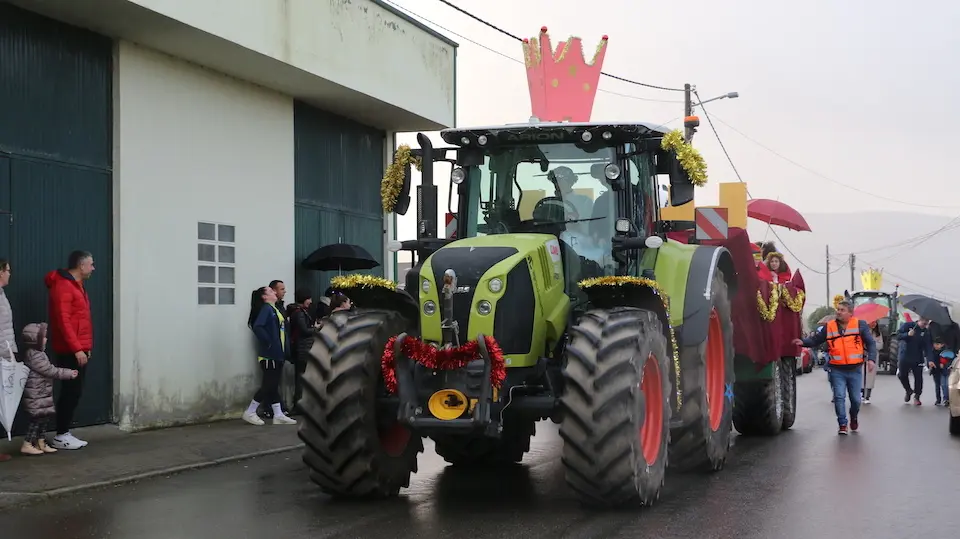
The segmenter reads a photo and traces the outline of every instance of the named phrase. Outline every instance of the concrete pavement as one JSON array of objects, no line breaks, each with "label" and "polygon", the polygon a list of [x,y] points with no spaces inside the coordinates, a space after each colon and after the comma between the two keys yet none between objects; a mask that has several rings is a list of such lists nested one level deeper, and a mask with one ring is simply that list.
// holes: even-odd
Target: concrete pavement
[{"label": "concrete pavement", "polygon": [[113,425],[101,426],[74,430],[77,436],[89,442],[87,447],[74,451],[60,451],[54,454],[28,457],[18,454],[22,439],[0,442],[0,452],[12,454],[14,459],[0,464],[0,508],[81,490],[112,485],[259,456],[298,449],[302,445],[296,435],[297,427],[284,425],[255,427],[238,419],[208,424],[132,433],[123,432]]}]

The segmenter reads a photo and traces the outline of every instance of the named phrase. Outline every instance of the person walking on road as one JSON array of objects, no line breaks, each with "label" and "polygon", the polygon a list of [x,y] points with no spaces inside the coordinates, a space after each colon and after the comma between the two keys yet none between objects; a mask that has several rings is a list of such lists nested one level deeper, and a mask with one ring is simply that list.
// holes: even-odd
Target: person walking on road
[{"label": "person walking on road", "polygon": [[[826,343],[828,347],[829,378],[833,389],[835,410],[839,427],[838,435],[848,435],[848,430],[857,431],[859,427],[858,416],[860,410],[864,363],[866,359],[868,369],[876,370],[877,352],[876,343],[867,323],[853,316],[853,303],[845,299],[837,305],[835,319],[828,322],[814,336],[804,339],[794,339],[793,344],[810,348],[814,348]],[[845,395],[850,397],[849,424],[846,410]]]},{"label": "person walking on road", "polygon": [[52,348],[56,365],[61,368],[78,371],[78,377],[62,381],[59,399],[56,405],[56,435],[48,444],[57,449],[76,450],[85,447],[88,443],[73,436],[70,430],[76,408],[81,398],[86,367],[91,358],[93,343],[93,329],[89,298],[83,283],[90,278],[95,268],[92,253],[79,250],[69,254],[67,269],[53,270],[46,275],[45,283],[49,291],[48,309]]},{"label": "person walking on road", "polygon": [[[898,332],[898,338],[901,342],[901,355],[898,367],[898,377],[905,391],[904,403],[909,403],[912,397],[914,405],[918,406],[922,404],[920,399],[923,387],[923,368],[926,363],[933,360],[934,356],[931,332],[929,326],[929,319],[921,318],[916,322],[907,322],[901,325]],[[912,373],[914,380],[914,387],[911,389],[909,377]]]},{"label": "person walking on road", "polygon": [[[864,362],[864,385],[862,403],[867,404],[871,403],[872,392],[875,386],[877,371],[876,369],[870,370],[868,362]],[[878,351],[884,349],[884,342],[882,334],[876,321],[869,324],[869,327],[876,343]]]},{"label": "person walking on road", "polygon": [[957,355],[945,345],[944,339],[937,336],[934,340],[934,358],[927,363],[934,381],[936,398],[935,406],[949,406],[949,390],[948,386],[950,367]]}]

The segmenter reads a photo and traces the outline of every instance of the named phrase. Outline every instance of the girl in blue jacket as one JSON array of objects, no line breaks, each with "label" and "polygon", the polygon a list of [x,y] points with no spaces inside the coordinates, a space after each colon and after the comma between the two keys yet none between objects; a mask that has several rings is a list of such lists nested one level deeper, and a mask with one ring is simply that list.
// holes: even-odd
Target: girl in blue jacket
[{"label": "girl in blue jacket", "polygon": [[251,297],[251,307],[248,319],[248,326],[256,336],[258,363],[262,373],[261,385],[242,417],[248,423],[259,426],[264,425],[264,421],[256,413],[261,403],[270,404],[273,412],[273,424],[296,424],[295,420],[287,416],[281,408],[279,389],[283,366],[289,346],[289,340],[284,313],[276,308],[277,297],[275,292],[269,285],[253,291]]}]

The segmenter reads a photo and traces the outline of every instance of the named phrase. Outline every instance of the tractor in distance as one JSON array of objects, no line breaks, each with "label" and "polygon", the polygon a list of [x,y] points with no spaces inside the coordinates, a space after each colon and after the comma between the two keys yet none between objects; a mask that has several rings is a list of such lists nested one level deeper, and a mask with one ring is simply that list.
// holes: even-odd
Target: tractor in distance
[{"label": "tractor in distance", "polygon": [[[517,463],[528,450],[538,421],[549,419],[559,424],[566,481],[583,503],[604,508],[629,503],[651,504],[658,499],[667,469],[710,471],[722,469],[731,444],[734,412],[734,346],[730,299],[739,287],[733,259],[726,247],[683,243],[666,238],[673,224],[660,218],[658,178],[669,182],[672,207],[693,201],[694,183],[677,156],[682,135],[647,123],[540,122],[533,117],[529,123],[441,131],[446,147],[437,149],[424,134],[418,135],[419,150],[401,147],[394,162],[395,191],[383,180],[392,211],[404,215],[410,204],[410,167],[421,168],[421,185],[417,186],[417,238],[394,246],[417,255],[401,291],[394,283],[374,277],[348,276],[333,279],[331,286],[353,298],[357,309],[332,315],[319,333],[305,372],[300,433],[311,478],[329,495],[350,498],[393,496],[408,485],[426,436],[434,441],[437,453],[455,466],[487,466]],[[435,162],[451,164],[449,208],[456,218],[456,238],[437,238],[437,187],[433,182]],[[743,425],[756,425],[769,410],[739,409]]]},{"label": "tractor in distance", "polygon": [[903,321],[903,312],[899,304],[899,284],[895,285],[893,294],[880,290],[882,283],[882,272],[872,269],[861,272],[861,284],[863,289],[852,293],[844,290],[844,295],[853,302],[855,308],[865,304],[874,303],[889,308],[888,314],[877,321],[885,346],[878,351],[878,373],[893,374],[897,373],[898,363],[899,341],[897,334],[899,326]]}]

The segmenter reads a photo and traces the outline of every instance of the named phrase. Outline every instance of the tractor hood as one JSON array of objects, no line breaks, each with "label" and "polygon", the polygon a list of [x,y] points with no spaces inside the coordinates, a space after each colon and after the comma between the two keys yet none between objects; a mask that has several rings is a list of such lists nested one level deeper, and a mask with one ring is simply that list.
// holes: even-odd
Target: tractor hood
[{"label": "tractor hood", "polygon": [[[549,312],[556,310],[557,292],[562,296],[564,281],[559,242],[555,236],[542,234],[502,234],[461,239],[444,246],[426,259],[420,270],[419,296],[422,339],[439,343],[442,339],[441,322],[448,315],[459,324],[459,343],[475,340],[479,334],[495,336],[506,356],[524,357],[542,354],[545,336],[542,321],[545,296],[550,298]],[[449,269],[456,273],[457,281],[452,313],[443,313],[442,286],[444,273]]]}]

